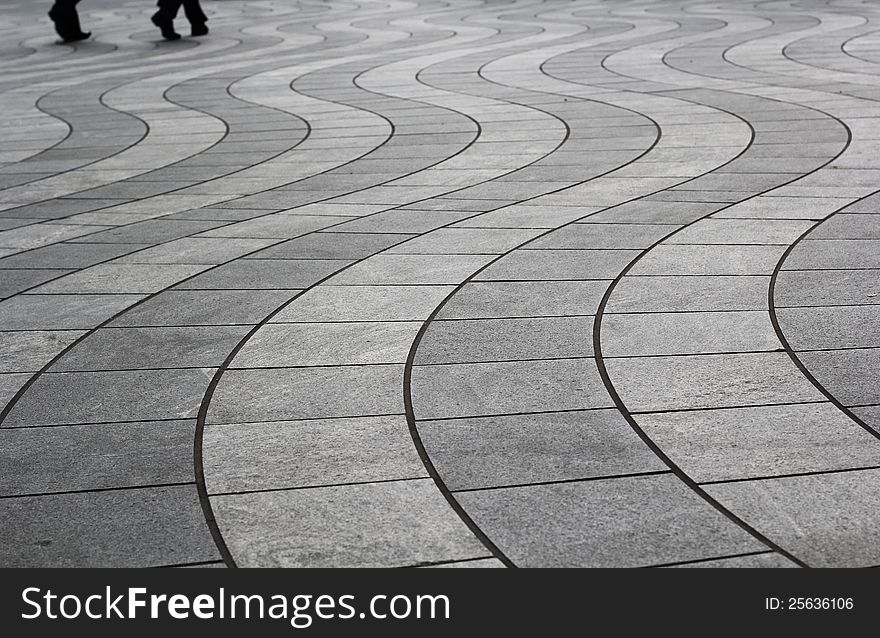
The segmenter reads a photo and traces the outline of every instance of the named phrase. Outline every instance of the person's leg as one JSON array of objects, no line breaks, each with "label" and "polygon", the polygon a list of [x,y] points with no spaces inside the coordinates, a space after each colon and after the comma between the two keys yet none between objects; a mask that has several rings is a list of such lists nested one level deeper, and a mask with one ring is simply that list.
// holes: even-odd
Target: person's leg
[{"label": "person's leg", "polygon": [[72,42],[85,39],[90,36],[90,32],[83,32],[81,29],[79,18],[76,8],[79,0],[57,0],[49,12],[49,16],[54,22],[56,31],[65,42]]},{"label": "person's leg", "polygon": [[205,35],[209,32],[206,23],[208,19],[204,13],[200,5],[199,0],[182,0],[183,8],[186,16],[191,25],[191,36],[198,36]]},{"label": "person's leg", "polygon": [[177,40],[181,36],[174,31],[173,22],[179,10],[182,0],[157,0],[158,11],[152,16],[151,20],[156,26],[160,28],[163,38],[167,40]]}]

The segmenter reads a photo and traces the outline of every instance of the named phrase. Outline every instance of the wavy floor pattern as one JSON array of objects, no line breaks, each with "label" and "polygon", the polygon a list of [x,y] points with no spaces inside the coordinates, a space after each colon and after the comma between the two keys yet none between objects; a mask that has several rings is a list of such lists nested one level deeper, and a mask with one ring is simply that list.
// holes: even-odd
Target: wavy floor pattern
[{"label": "wavy floor pattern", "polygon": [[15,2],[0,5],[0,547],[2,566],[880,567],[880,7],[860,0],[622,0],[301,0],[205,0],[211,35],[165,43],[149,22],[149,2],[85,0],[79,10],[92,39],[71,45],[57,43],[43,3]]}]

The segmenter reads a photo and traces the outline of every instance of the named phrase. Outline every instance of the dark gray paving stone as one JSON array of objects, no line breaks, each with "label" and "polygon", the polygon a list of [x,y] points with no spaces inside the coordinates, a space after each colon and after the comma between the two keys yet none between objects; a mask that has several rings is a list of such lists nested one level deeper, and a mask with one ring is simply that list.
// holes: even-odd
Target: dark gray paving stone
[{"label": "dark gray paving stone", "polygon": [[533,229],[515,229],[503,228],[495,229],[473,228],[441,228],[399,244],[387,251],[391,254],[435,254],[450,255],[483,254],[497,255],[511,250],[537,236],[542,231]]},{"label": "dark gray paving stone", "polygon": [[491,319],[448,321],[436,321],[430,324],[419,345],[415,361],[416,365],[451,363],[459,363],[570,357],[592,357],[592,317],[553,317],[551,318]]},{"label": "dark gray paving stone", "polygon": [[765,550],[764,546],[700,498],[675,476],[666,474],[491,490],[456,494],[457,498],[474,521],[515,564],[522,567],[634,567]]},{"label": "dark gray paving stone", "polygon": [[880,270],[839,270],[779,271],[775,288],[775,301],[777,308],[803,306],[822,306],[880,304]]},{"label": "dark gray paving stone", "polygon": [[109,327],[142,326],[178,326],[203,325],[256,324],[297,293],[297,290],[225,290],[209,291],[166,290],[129,310],[110,323]]},{"label": "dark gray paving stone", "polygon": [[250,259],[236,261],[222,265],[187,281],[180,285],[177,289],[213,289],[288,290],[308,287],[352,262],[344,260],[322,260]]},{"label": "dark gray paving stone", "polygon": [[675,227],[664,225],[597,223],[583,223],[566,226],[528,244],[528,249],[630,249],[647,248],[675,230]]},{"label": "dark gray paving stone", "polygon": [[96,295],[23,295],[0,302],[0,326],[7,330],[91,329],[141,299],[144,295]]},{"label": "dark gray paving stone", "polygon": [[4,426],[56,425],[116,421],[195,418],[202,398],[213,373],[211,369],[192,369],[188,370],[154,370],[115,372],[49,373],[39,377],[7,416]]},{"label": "dark gray paving stone", "polygon": [[866,347],[880,347],[880,305],[863,305],[859,306],[838,306],[818,308],[777,308],[777,315],[780,327],[793,349],[797,351],[803,350]]},{"label": "dark gray paving stone", "polygon": [[425,320],[454,288],[453,286],[413,286],[399,285],[377,286],[344,286],[328,285],[316,287],[306,292],[273,318],[273,322],[371,321],[390,321]]},{"label": "dark gray paving stone", "polygon": [[361,259],[386,249],[407,239],[408,235],[398,234],[384,234],[319,232],[290,240],[259,252],[253,257],[272,259],[314,259],[318,260],[329,259]]},{"label": "dark gray paving stone", "polygon": [[35,372],[39,370],[66,347],[86,332],[81,331],[67,330],[65,331],[32,331],[0,332],[0,350],[3,354],[0,364],[0,373],[29,372]]},{"label": "dark gray paving stone", "polygon": [[625,405],[632,411],[658,411],[703,408],[713,408],[814,401],[821,401],[825,398],[800,372],[786,353],[751,353],[747,354],[731,354],[607,359],[605,363],[611,380]]},{"label": "dark gray paving stone", "polygon": [[201,233],[198,237],[233,238],[268,238],[277,240],[296,237],[345,222],[347,218],[341,217],[317,216],[277,213],[262,217],[251,219],[230,224]]},{"label": "dark gray paving stone", "polygon": [[208,221],[222,221],[226,222],[235,221],[241,221],[265,215],[272,212],[278,212],[277,210],[269,211],[262,209],[237,209],[215,208],[205,207],[207,208],[196,209],[166,216],[167,220],[175,220]]},{"label": "dark gray paving stone", "polygon": [[427,232],[459,221],[475,214],[476,212],[451,210],[416,210],[396,209],[386,211],[344,223],[335,229],[339,231],[355,233],[397,233],[410,234]]},{"label": "dark gray paving stone", "polygon": [[518,280],[565,280],[614,279],[639,252],[634,250],[519,250],[503,257],[480,273],[474,280],[479,281]]},{"label": "dark gray paving stone", "polygon": [[0,215],[18,218],[37,219],[58,219],[76,214],[100,209],[118,204],[125,203],[126,200],[115,199],[111,200],[81,200],[65,198],[59,198],[27,205],[3,211]]},{"label": "dark gray paving stone", "polygon": [[145,567],[178,563],[218,560],[218,553],[204,519],[195,485],[96,492],[4,499],[0,500],[0,515],[6,523],[0,530],[0,563],[9,567]]},{"label": "dark gray paving stone", "polygon": [[27,381],[31,378],[32,374],[22,374],[0,373],[0,406],[6,407],[7,404]]},{"label": "dark gray paving stone", "polygon": [[778,351],[782,346],[775,332],[768,313],[764,311],[729,311],[725,312],[691,312],[632,314],[608,314],[603,317],[600,336],[603,356],[612,357],[737,352]]},{"label": "dark gray paving stone", "polygon": [[154,293],[177,283],[207,269],[208,265],[174,264],[122,264],[115,261],[94,266],[68,275],[56,281],[50,282],[34,289],[34,293],[47,294],[99,294],[104,293],[121,294]]},{"label": "dark gray paving stone", "polygon": [[851,411],[869,427],[879,434],[880,434],[880,406],[868,406],[866,407],[852,408]]},{"label": "dark gray paving stone", "polygon": [[403,412],[401,389],[403,382],[403,365],[371,365],[358,366],[238,370],[230,370],[225,373],[215,391],[209,410],[207,423],[218,424],[275,420],[299,420],[320,418],[398,414]]},{"label": "dark gray paving stone", "polygon": [[337,322],[333,323],[297,323],[271,324],[263,326],[252,336],[233,361],[231,367],[244,368],[363,364],[382,364],[405,363],[412,344],[421,326],[421,322]]},{"label": "dark gray paving stone", "polygon": [[743,245],[738,246],[718,245],[677,245],[661,244],[650,251],[633,267],[629,274],[638,275],[770,275],[787,248],[783,246]]},{"label": "dark gray paving stone", "polygon": [[444,560],[457,560],[486,556],[486,550],[455,513],[430,479],[414,480],[212,497],[212,503],[222,533],[237,563],[245,567],[392,567]]},{"label": "dark gray paving stone", "polygon": [[275,242],[271,239],[213,238],[198,237],[190,237],[175,240],[119,258],[115,263],[160,264],[206,264],[211,265],[223,263],[249,254]]},{"label": "dark gray paving stone", "polygon": [[753,527],[810,566],[817,567],[865,567],[880,564],[880,547],[876,542],[876,531],[880,514],[880,470],[862,470],[849,472],[731,483],[706,486],[708,492]]},{"label": "dark gray paving stone", "polygon": [[863,213],[857,214],[843,214],[839,213],[822,222],[810,235],[810,239],[880,239],[880,214]]},{"label": "dark gray paving stone", "polygon": [[534,412],[584,409],[613,406],[611,401],[604,389],[594,361],[590,359],[420,366],[413,368],[411,392],[415,417],[421,420]]},{"label": "dark gray paving stone", "polygon": [[29,270],[21,269],[4,270],[0,268],[0,298],[6,297],[10,297],[21,292],[35,287],[45,282],[50,281],[73,271],[70,270],[52,269]]},{"label": "dark gray paving stone", "polygon": [[427,477],[427,472],[416,451],[404,415],[393,416],[216,425],[207,426],[204,433],[203,454],[207,488],[210,494],[234,492],[320,486],[324,485]]},{"label": "dark gray paving stone", "polygon": [[827,471],[880,465],[880,442],[830,403],[819,403],[637,415],[636,419],[647,435],[689,476],[698,482],[764,477],[797,473]]},{"label": "dark gray paving stone", "polygon": [[379,254],[355,264],[333,279],[331,285],[448,284],[459,284],[496,257],[490,255],[403,255]]},{"label": "dark gray paving stone", "polygon": [[639,438],[620,413],[615,409],[418,422],[418,431],[429,457],[449,490],[459,490],[550,481],[579,479],[654,471],[663,471],[668,469]]},{"label": "dark gray paving stone", "polygon": [[155,245],[221,226],[225,222],[207,221],[194,221],[153,219],[135,223],[126,226],[92,234],[81,240],[90,243],[131,243]]},{"label": "dark gray paving stone", "polygon": [[709,218],[700,221],[678,232],[666,241],[670,244],[731,244],[754,245],[789,245],[797,240],[802,234],[813,226],[813,222],[794,220],[765,220]]},{"label": "dark gray paving stone", "polygon": [[34,223],[34,220],[28,219],[0,218],[0,232],[23,226]]},{"label": "dark gray paving stone", "polygon": [[192,448],[195,428],[195,421],[159,421],[142,423],[118,423],[36,428],[0,428],[0,457],[2,461],[2,483],[0,494],[5,496],[189,482],[193,480]]},{"label": "dark gray paving stone", "polygon": [[678,565],[669,566],[669,568],[785,568],[796,568],[798,565],[779,553],[773,552],[712,560],[708,560]]},{"label": "dark gray paving stone", "polygon": [[250,329],[248,326],[210,326],[206,327],[148,327],[102,328],[94,332],[80,342],[53,365],[53,372],[162,368],[207,367],[218,367]]},{"label": "dark gray paving stone", "polygon": [[716,311],[731,311],[768,310],[767,290],[770,282],[770,276],[639,276],[627,274],[618,283],[606,307],[605,313]]},{"label": "dark gray paving stone", "polygon": [[583,218],[595,211],[597,207],[559,206],[531,205],[526,203],[509,206],[468,218],[456,223],[453,227],[488,228],[525,228],[548,229],[557,228],[563,225]]},{"label": "dark gray paving stone", "polygon": [[880,240],[840,240],[834,239],[818,240],[806,239],[788,256],[782,267],[784,270],[823,269],[839,269],[880,268]]},{"label": "dark gray paving stone", "polygon": [[65,268],[76,269],[83,268],[124,255],[146,247],[146,244],[91,244],[57,243],[6,257],[0,260],[0,268]]},{"label": "dark gray paving stone", "polygon": [[438,313],[437,319],[473,319],[513,317],[591,315],[595,313],[608,285],[607,281],[544,281],[540,282],[469,282],[456,292]]},{"label": "dark gray paving stone", "polygon": [[867,405],[880,404],[880,386],[877,382],[876,372],[880,367],[880,348],[808,352],[798,353],[798,357],[814,377],[837,399],[844,405]]}]

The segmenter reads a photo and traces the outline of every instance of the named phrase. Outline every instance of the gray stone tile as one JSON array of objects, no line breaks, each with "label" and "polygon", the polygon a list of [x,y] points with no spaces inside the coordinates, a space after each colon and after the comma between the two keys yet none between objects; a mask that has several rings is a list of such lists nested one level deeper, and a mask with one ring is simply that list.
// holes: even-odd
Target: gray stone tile
[{"label": "gray stone tile", "polygon": [[773,552],[766,552],[757,554],[712,560],[708,560],[678,565],[669,566],[669,568],[782,568],[796,568],[798,565],[779,553]]},{"label": "gray stone tile", "polygon": [[717,218],[739,218],[819,220],[833,212],[840,204],[827,198],[815,197],[769,196],[758,196],[738,203],[713,215]]},{"label": "gray stone tile", "polygon": [[23,295],[0,302],[0,325],[7,330],[91,329],[138,301],[143,295],[97,295]]},{"label": "gray stone tile", "polygon": [[810,235],[810,239],[880,239],[880,214],[863,213],[855,214],[842,214],[838,213],[821,223]]},{"label": "gray stone tile", "polygon": [[500,560],[493,558],[484,558],[486,559],[481,559],[461,561],[457,561],[432,565],[426,565],[420,567],[422,568],[503,568],[506,566]]},{"label": "gray stone tile", "polygon": [[600,336],[603,356],[612,357],[737,352],[778,351],[782,346],[774,330],[768,313],[764,311],[731,311],[727,312],[690,312],[633,314],[608,314],[603,317]]},{"label": "gray stone tile", "polygon": [[789,245],[797,240],[802,234],[813,226],[813,222],[792,220],[765,220],[709,218],[700,221],[678,232],[667,240],[668,244],[732,244],[755,245]]},{"label": "gray stone tile", "polygon": [[629,274],[638,275],[771,275],[786,248],[783,246],[743,245],[738,246],[718,245],[675,245],[661,244],[646,254],[633,268]]},{"label": "gray stone tile", "polygon": [[92,234],[80,241],[87,241],[91,243],[130,243],[154,245],[218,227],[224,223],[215,221],[191,221],[154,219],[131,224],[126,226]]},{"label": "gray stone tile", "polygon": [[880,465],[880,442],[830,403],[818,403],[636,415],[636,420],[650,438],[696,482],[731,480],[808,472],[827,471]]},{"label": "gray stone tile", "polygon": [[58,243],[13,255],[0,259],[0,268],[67,268],[74,269],[85,268],[147,247],[147,244],[122,244],[102,243],[98,244],[84,243]]},{"label": "gray stone tile", "polygon": [[198,290],[194,291],[182,290],[166,290],[127,311],[108,325],[112,327],[139,326],[178,326],[203,325],[255,324],[262,320],[281,305],[299,292],[295,290]]},{"label": "gray stone tile", "polygon": [[437,319],[473,319],[513,317],[591,315],[595,313],[609,283],[605,281],[541,281],[537,282],[468,282],[446,303],[437,315]]},{"label": "gray stone tile", "polygon": [[868,406],[866,407],[852,408],[851,411],[869,427],[879,434],[880,434],[880,406]]},{"label": "gray stone tile", "polygon": [[603,386],[594,361],[590,359],[418,366],[412,370],[412,397],[414,412],[417,420],[507,414],[529,412],[570,410],[609,407],[613,405]]},{"label": "gray stone tile", "polygon": [[3,406],[3,409],[25,383],[31,378],[32,374],[20,374],[0,373],[0,406]]},{"label": "gray stone tile", "polygon": [[21,269],[16,269],[6,270],[0,269],[0,298],[9,297],[37,286],[41,284],[58,278],[73,271],[70,270],[50,269],[29,270]]},{"label": "gray stone tile", "polygon": [[403,365],[371,365],[361,366],[237,370],[227,370],[216,389],[209,409],[207,423],[218,424],[275,420],[297,420],[338,417],[398,414],[403,412],[402,390],[403,380]]},{"label": "gray stone tile", "polygon": [[839,240],[835,239],[817,240],[808,239],[800,243],[787,258],[782,267],[786,270],[811,269],[837,269],[880,268],[880,240]]},{"label": "gray stone tile", "polygon": [[86,332],[69,330],[67,331],[34,331],[0,332],[0,352],[3,352],[3,357],[0,361],[0,373],[29,372],[34,372],[38,371],[60,352],[74,341]]},{"label": "gray stone tile", "polygon": [[541,230],[521,229],[442,228],[411,239],[388,250],[389,254],[435,254],[448,255],[481,254],[498,255],[513,249],[540,234]]},{"label": "gray stone tile", "polygon": [[880,348],[808,352],[798,353],[798,357],[814,377],[837,399],[844,405],[869,405],[880,404],[880,386],[877,382],[876,372],[880,367]]},{"label": "gray stone tile", "polygon": [[520,280],[563,280],[614,279],[639,252],[634,250],[519,250],[503,257],[475,277],[475,281]]},{"label": "gray stone tile", "polygon": [[178,289],[255,289],[266,290],[295,289],[308,287],[349,264],[349,261],[337,260],[247,259],[235,261],[213,269],[180,285]]},{"label": "gray stone tile", "polygon": [[342,232],[385,233],[399,233],[410,234],[427,232],[459,221],[475,214],[474,212],[467,212],[443,210],[414,210],[396,209],[382,212],[363,218],[346,222],[335,229]]},{"label": "gray stone tile", "polygon": [[735,354],[607,359],[605,363],[611,380],[625,405],[632,411],[658,411],[703,408],[713,408],[815,401],[821,401],[825,398],[800,372],[786,353],[751,353],[747,354]]},{"label": "gray stone tile", "polygon": [[668,469],[639,438],[620,413],[614,409],[596,410],[418,422],[418,431],[429,457],[449,490],[459,490],[551,481],[569,480],[664,470]]},{"label": "gray stone tile", "polygon": [[454,321],[436,321],[430,324],[421,341],[415,359],[416,365],[451,363],[460,363],[571,357],[588,357],[593,355],[592,342],[592,317],[553,317],[546,318],[458,320]]},{"label": "gray stone tile", "polygon": [[35,428],[0,428],[0,450],[2,481],[1,494],[5,496],[189,482],[193,480],[192,450],[195,421],[157,421],[142,423],[117,423]]},{"label": "gray stone tile", "polygon": [[316,287],[306,292],[273,318],[273,322],[318,322],[330,320],[339,321],[390,321],[425,320],[454,288],[453,286],[411,286],[399,285],[377,286],[343,286],[329,285]]},{"label": "gray stone tile", "polygon": [[333,279],[330,285],[447,284],[458,284],[492,260],[495,256],[485,255],[402,255],[380,254],[355,264]]},{"label": "gray stone tile", "polygon": [[102,328],[92,333],[70,350],[53,365],[52,372],[87,371],[160,368],[218,367],[250,329],[248,326],[211,326],[207,327],[148,327]]},{"label": "gray stone tile", "polygon": [[812,567],[865,567],[880,564],[880,546],[875,542],[880,510],[880,469],[731,483],[706,486],[707,491],[722,504],[763,534]]},{"label": "gray stone tile", "polygon": [[664,225],[597,223],[585,223],[581,224],[573,224],[557,230],[529,244],[530,249],[646,249],[675,230],[674,226]]},{"label": "gray stone tile", "polygon": [[491,490],[457,494],[457,498],[474,521],[515,564],[522,567],[637,567],[762,550],[766,548],[699,497],[673,474],[657,475]]},{"label": "gray stone tile", "polygon": [[207,426],[204,432],[203,455],[207,489],[211,494],[259,490],[266,490],[426,477],[427,472],[416,451],[404,415],[391,416],[236,424]]},{"label": "gray stone tile", "polygon": [[138,293],[154,293],[171,286],[208,268],[207,265],[173,264],[123,264],[115,262],[97,265],[66,276],[61,279],[35,288],[33,292],[43,294],[65,294]]},{"label": "gray stone tile", "polygon": [[803,306],[880,304],[880,270],[862,269],[864,270],[835,270],[779,271],[775,289],[775,301],[777,308]]},{"label": "gray stone tile", "polygon": [[880,347],[880,305],[864,305],[862,306],[837,306],[821,308],[779,308],[777,314],[780,328],[794,350],[798,351],[802,350],[867,347]]},{"label": "gray stone tile", "polygon": [[606,307],[605,313],[716,311],[755,311],[768,309],[768,298],[769,276],[640,276],[627,274],[618,283]]},{"label": "gray stone tile", "polygon": [[487,228],[522,228],[551,229],[584,218],[598,209],[594,207],[528,205],[527,203],[509,206],[475,216],[456,223],[454,227]]},{"label": "gray stone tile", "polygon": [[201,401],[213,373],[209,368],[181,370],[63,373],[47,373],[38,378],[12,410],[4,422],[5,426],[23,426],[77,424],[97,422],[195,418]]},{"label": "gray stone tile", "polygon": [[274,259],[361,259],[386,249],[407,239],[408,235],[400,234],[318,232],[290,240],[259,252],[254,257]]},{"label": "gray stone tile", "polygon": [[242,221],[227,225],[201,233],[198,237],[233,238],[268,238],[277,240],[296,237],[345,222],[347,218],[341,217],[315,216],[277,213],[261,217]]},{"label": "gray stone tile", "polygon": [[701,202],[669,202],[640,199],[604,210],[593,215],[589,218],[589,222],[602,223],[610,222],[629,223],[686,224],[696,220],[717,210],[726,204]]},{"label": "gray stone tile", "polygon": [[422,324],[418,322],[368,322],[340,323],[301,323],[271,324],[263,326],[252,336],[235,358],[231,367],[242,368],[366,364],[404,364],[414,340]]},{"label": "gray stone tile", "polygon": [[212,503],[222,533],[239,566],[248,567],[392,567],[444,560],[457,560],[486,555],[486,550],[457,516],[430,479],[414,480],[214,497]]},{"label": "gray stone tile", "polygon": [[9,567],[144,567],[179,563],[218,560],[218,553],[206,524],[194,484],[181,486],[0,499],[0,515],[6,523],[0,530],[0,563]]},{"label": "gray stone tile", "polygon": [[115,263],[150,264],[206,264],[210,265],[219,264],[249,254],[278,240],[267,239],[216,238],[191,237],[174,240],[161,245],[131,254],[117,259]]}]

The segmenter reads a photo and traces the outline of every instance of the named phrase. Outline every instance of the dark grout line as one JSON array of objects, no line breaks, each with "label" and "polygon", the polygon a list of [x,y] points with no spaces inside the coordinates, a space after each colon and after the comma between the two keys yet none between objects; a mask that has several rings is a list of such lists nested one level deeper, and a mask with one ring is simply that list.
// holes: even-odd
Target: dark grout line
[{"label": "dark grout line", "polygon": [[739,483],[771,481],[781,479],[796,478],[812,476],[819,476],[850,473],[854,472],[880,470],[880,465],[875,465],[852,468],[847,468],[798,472],[775,475],[770,475],[729,479],[723,479],[697,482],[701,485],[722,485]]},{"label": "dark grout line", "polygon": [[454,494],[501,490],[578,483],[587,483],[628,478],[634,478],[672,474],[671,470],[663,470],[661,471],[648,471],[590,477],[584,477],[568,479],[551,480],[512,484],[503,484],[484,487],[452,489],[450,491]]},{"label": "dark grout line", "polygon": [[773,550],[748,552],[718,556],[714,557],[697,559],[657,564],[646,566],[648,568],[661,568],[683,566],[745,557],[766,555],[778,553]]}]

